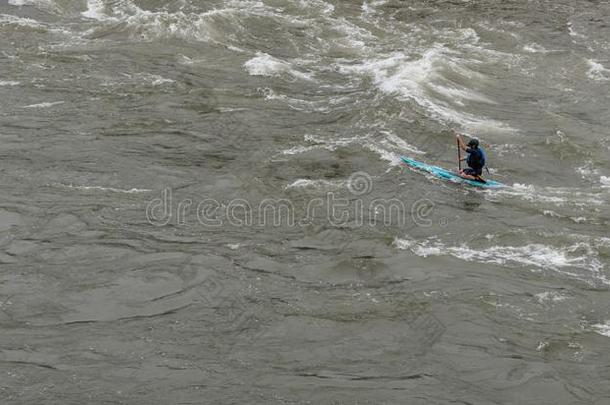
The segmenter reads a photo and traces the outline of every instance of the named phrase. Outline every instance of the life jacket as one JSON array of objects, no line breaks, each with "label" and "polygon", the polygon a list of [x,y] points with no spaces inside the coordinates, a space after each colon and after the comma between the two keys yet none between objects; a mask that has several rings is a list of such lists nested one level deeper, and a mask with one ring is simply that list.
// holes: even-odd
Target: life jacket
[{"label": "life jacket", "polygon": [[472,152],[468,154],[467,161],[468,166],[472,168],[477,170],[481,169],[485,166],[486,162],[486,158],[485,153],[482,148],[469,148]]}]

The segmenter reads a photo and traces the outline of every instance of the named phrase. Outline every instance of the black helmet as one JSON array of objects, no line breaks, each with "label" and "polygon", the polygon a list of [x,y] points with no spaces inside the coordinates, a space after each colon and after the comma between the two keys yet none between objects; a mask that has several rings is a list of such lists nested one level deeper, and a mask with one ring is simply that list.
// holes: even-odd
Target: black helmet
[{"label": "black helmet", "polygon": [[474,138],[473,138],[468,142],[468,146],[471,147],[477,147],[479,146],[479,142],[478,139]]}]

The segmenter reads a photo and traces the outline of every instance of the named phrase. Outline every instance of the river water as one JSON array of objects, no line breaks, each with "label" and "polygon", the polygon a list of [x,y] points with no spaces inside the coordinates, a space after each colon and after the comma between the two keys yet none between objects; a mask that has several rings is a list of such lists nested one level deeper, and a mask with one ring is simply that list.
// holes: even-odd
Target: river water
[{"label": "river water", "polygon": [[[14,404],[610,404],[610,236],[610,41],[610,3],[579,0],[459,1],[185,0],[2,0],[0,12],[0,403]],[[507,187],[488,191],[441,181],[400,165],[400,155],[449,168],[457,166],[453,129],[479,138],[489,157],[490,177]]]}]

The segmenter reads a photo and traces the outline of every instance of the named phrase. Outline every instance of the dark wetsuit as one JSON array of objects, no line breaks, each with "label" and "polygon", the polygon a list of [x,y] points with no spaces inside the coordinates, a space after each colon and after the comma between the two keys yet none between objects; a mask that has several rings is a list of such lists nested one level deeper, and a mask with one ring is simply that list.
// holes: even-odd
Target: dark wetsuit
[{"label": "dark wetsuit", "polygon": [[464,173],[473,176],[481,176],[483,168],[485,164],[485,157],[484,153],[481,148],[467,148],[466,151],[469,154],[466,161],[469,167],[464,169]]}]

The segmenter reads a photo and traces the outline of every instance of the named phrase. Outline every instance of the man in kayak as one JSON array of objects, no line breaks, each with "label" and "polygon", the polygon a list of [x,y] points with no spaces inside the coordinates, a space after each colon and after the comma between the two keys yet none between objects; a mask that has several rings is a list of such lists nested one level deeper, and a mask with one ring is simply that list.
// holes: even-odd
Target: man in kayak
[{"label": "man in kayak", "polygon": [[456,137],[459,148],[465,151],[469,155],[465,158],[461,158],[460,161],[465,161],[469,167],[462,170],[459,173],[461,177],[477,181],[486,182],[481,177],[482,171],[485,164],[485,154],[482,148],[479,147],[479,141],[475,138],[470,139],[467,145],[464,142],[460,134],[456,132]]}]

